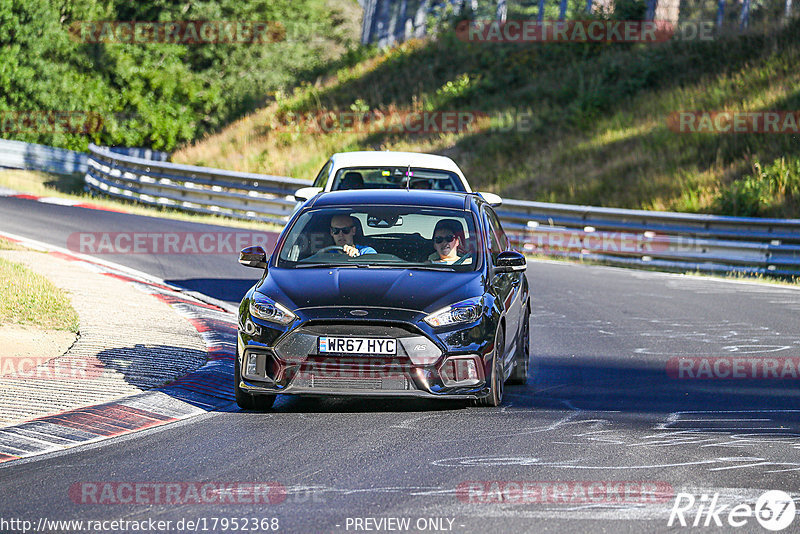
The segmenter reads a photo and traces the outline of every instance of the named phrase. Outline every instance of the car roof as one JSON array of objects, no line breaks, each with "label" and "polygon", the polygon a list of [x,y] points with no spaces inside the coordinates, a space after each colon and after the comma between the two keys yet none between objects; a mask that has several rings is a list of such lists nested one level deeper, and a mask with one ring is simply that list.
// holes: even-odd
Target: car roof
[{"label": "car roof", "polygon": [[445,156],[423,153],[391,151],[355,151],[351,152],[334,153],[331,157],[335,168],[352,167],[389,166],[409,166],[421,168],[429,168],[447,170],[455,173],[464,179],[463,173],[453,160]]},{"label": "car roof", "polygon": [[420,207],[428,207],[465,210],[470,208],[471,201],[477,202],[480,198],[474,193],[436,191],[415,189],[365,189],[363,190],[348,190],[320,193],[308,207],[318,208],[323,207],[355,207],[359,205],[404,205]]}]

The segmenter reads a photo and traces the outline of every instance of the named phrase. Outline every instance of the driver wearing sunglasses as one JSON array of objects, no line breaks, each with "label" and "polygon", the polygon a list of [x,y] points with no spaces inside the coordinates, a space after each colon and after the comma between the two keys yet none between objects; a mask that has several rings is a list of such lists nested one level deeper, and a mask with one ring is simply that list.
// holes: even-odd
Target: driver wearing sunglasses
[{"label": "driver wearing sunglasses", "polygon": [[330,229],[330,233],[336,246],[342,247],[343,252],[352,257],[356,257],[365,254],[377,254],[376,250],[370,246],[360,245],[354,243],[358,226],[355,218],[349,215],[337,215],[331,218]]},{"label": "driver wearing sunglasses", "polygon": [[439,264],[471,263],[471,258],[466,258],[470,261],[461,261],[463,257],[459,255],[459,249],[464,246],[464,232],[461,223],[454,220],[443,219],[438,221],[435,227],[432,240],[434,248],[436,252],[430,255],[428,259],[430,263]]}]

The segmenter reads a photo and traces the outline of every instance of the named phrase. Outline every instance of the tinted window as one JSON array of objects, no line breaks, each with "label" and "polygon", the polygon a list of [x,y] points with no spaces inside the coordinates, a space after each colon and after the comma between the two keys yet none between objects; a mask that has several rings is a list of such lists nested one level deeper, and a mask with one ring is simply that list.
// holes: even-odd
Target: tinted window
[{"label": "tinted window", "polygon": [[485,210],[491,227],[496,235],[496,239],[498,240],[501,251],[509,249],[509,241],[496,214],[491,208],[487,207]]}]

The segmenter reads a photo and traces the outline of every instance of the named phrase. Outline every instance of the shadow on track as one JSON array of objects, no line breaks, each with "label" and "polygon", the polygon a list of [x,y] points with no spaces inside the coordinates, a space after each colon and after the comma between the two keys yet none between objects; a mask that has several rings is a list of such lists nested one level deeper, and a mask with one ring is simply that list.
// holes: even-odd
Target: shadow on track
[{"label": "shadow on track", "polygon": [[457,410],[462,410],[469,406],[466,401],[458,401],[450,399],[385,398],[375,397],[348,397],[328,396],[322,397],[285,395],[279,396],[271,412],[288,413],[368,413],[419,412],[443,412]]},{"label": "shadow on track", "polygon": [[525,386],[507,388],[506,404],[518,408],[539,408],[546,409],[571,408],[589,411],[616,411],[624,413],[657,414],[673,414],[681,412],[770,412],[771,421],[787,425],[782,431],[797,431],[800,420],[800,379],[682,379],[671,377],[667,372],[663,363],[635,366],[617,361],[611,357],[581,356],[537,358],[532,356],[532,376]]},{"label": "shadow on track", "polygon": [[177,346],[161,345],[146,345],[138,344],[134,346],[114,348],[102,351],[97,355],[97,359],[101,366],[100,370],[87,369],[85,374],[89,378],[96,378],[105,371],[114,371],[122,375],[123,379],[130,385],[143,390],[158,387],[175,379],[194,371],[199,368],[206,362],[207,352]]}]

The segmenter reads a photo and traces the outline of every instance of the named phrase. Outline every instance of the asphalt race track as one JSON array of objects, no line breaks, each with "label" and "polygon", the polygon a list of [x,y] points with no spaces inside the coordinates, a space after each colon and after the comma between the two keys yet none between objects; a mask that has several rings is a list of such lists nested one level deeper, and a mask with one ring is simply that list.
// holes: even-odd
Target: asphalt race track
[{"label": "asphalt race track", "polygon": [[[740,529],[727,526],[728,512],[738,504],[753,506],[765,491],[778,490],[800,496],[800,410],[798,377],[723,379],[720,373],[697,380],[676,372],[677,358],[778,358],[782,364],[800,356],[800,291],[790,288],[555,262],[530,262],[527,270],[535,302],[531,322],[533,374],[525,386],[507,386],[504,406],[496,409],[414,400],[361,400],[280,397],[269,413],[242,412],[235,405],[184,422],[0,467],[0,517],[21,519],[171,521],[171,531],[232,531],[232,519],[272,519],[281,532],[421,531],[429,532],[718,531],[710,527],[692,526],[700,506],[727,507],[717,516],[699,515],[697,525],[724,523],[724,531],[765,532],[755,517],[745,515]],[[211,231],[219,227],[39,203],[24,199],[0,198],[0,230],[65,247],[72,232],[165,231]],[[238,266],[235,255],[166,255],[122,254],[102,257],[235,304],[258,273]],[[270,483],[282,493],[272,501],[253,504],[233,490],[214,502],[180,504],[84,503],[73,492],[85,482],[136,483]],[[685,511],[686,527],[667,525],[678,493],[691,494],[697,503]],[[201,520],[200,528],[188,529],[185,522]],[[799,518],[786,531],[797,530]]]}]

